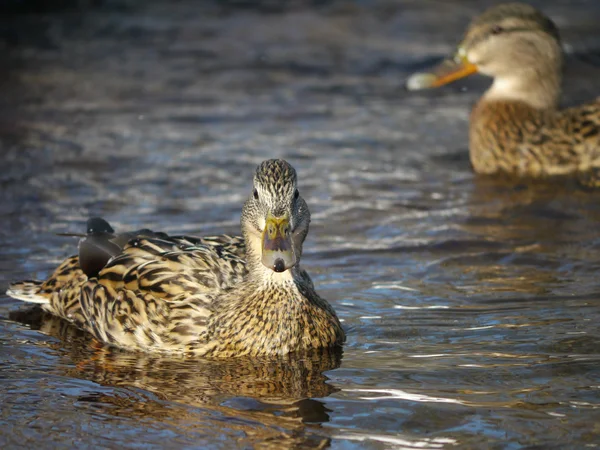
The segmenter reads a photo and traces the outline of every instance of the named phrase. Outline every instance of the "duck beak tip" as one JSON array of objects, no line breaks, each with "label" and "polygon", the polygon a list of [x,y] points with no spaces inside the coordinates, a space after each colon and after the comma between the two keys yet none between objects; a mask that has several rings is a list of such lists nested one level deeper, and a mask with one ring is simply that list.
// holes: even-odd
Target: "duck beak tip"
[{"label": "duck beak tip", "polygon": [[446,59],[426,72],[416,73],[409,77],[406,83],[407,90],[418,90],[439,87],[470,75],[478,71],[476,66],[467,59],[465,50],[460,46],[455,55],[451,58]]}]

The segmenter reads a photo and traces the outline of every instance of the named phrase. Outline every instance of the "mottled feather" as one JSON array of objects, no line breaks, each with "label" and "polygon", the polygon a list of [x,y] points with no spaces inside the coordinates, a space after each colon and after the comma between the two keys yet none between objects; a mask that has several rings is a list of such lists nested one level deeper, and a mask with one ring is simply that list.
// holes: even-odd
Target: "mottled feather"
[{"label": "mottled feather", "polygon": [[600,102],[559,111],[547,110],[538,110],[522,102],[496,101],[482,101],[473,109],[470,132],[471,163],[478,173],[493,174],[499,172],[531,177],[545,177],[571,175],[584,176],[600,169]]}]

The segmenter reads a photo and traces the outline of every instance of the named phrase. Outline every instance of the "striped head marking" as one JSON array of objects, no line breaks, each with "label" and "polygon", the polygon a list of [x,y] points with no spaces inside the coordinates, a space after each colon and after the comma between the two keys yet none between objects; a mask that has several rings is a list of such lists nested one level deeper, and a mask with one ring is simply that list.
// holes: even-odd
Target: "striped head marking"
[{"label": "striped head marking", "polygon": [[258,194],[267,195],[272,198],[277,198],[281,199],[291,197],[293,194],[297,184],[297,175],[295,169],[288,163],[284,160],[278,159],[271,159],[263,162],[257,167],[254,178],[254,186],[255,190],[259,191]]}]

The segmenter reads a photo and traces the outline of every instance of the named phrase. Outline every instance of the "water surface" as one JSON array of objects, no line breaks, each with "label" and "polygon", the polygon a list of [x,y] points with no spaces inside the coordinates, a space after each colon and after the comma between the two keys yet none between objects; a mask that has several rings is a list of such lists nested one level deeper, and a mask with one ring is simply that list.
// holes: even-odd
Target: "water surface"
[{"label": "water surface", "polygon": [[[301,190],[314,216],[303,260],[320,293],[336,308],[349,337],[343,352],[266,360],[212,361],[157,357],[105,348],[71,327],[3,295],[0,299],[0,445],[7,449],[21,446],[119,448],[404,448],[590,448],[600,444],[600,283],[600,194],[557,183],[536,186],[475,178],[469,166],[466,143],[468,111],[489,81],[479,78],[430,92],[408,93],[401,88],[406,76],[450,52],[470,17],[493,2],[368,1],[364,2],[151,2],[105,2],[35,14],[4,15],[0,23],[0,131],[3,168],[0,178],[0,291],[12,280],[44,276],[77,248],[75,239],[56,236],[59,232],[81,232],[89,215],[103,215],[119,230],[147,227],[174,233],[238,233],[241,205],[250,192],[253,169],[263,158],[284,157],[297,168]],[[599,7],[595,1],[537,2],[559,24],[570,54],[565,105],[596,97],[600,91],[597,63]]]}]

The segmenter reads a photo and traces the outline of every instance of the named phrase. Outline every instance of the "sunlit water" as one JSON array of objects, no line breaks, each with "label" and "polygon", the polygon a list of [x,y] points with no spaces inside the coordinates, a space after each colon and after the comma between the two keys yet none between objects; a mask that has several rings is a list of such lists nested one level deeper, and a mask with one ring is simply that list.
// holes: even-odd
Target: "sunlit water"
[{"label": "sunlit water", "polygon": [[[490,181],[472,176],[466,146],[468,111],[488,81],[478,78],[433,92],[406,93],[401,86],[408,75],[449,52],[471,16],[492,2],[340,2],[280,3],[111,2],[79,11],[1,17],[0,125],[2,168],[0,175],[0,290],[4,292],[10,280],[46,276],[59,261],[76,251],[75,239],[56,236],[58,232],[81,232],[89,215],[103,215],[120,230],[144,227],[176,233],[237,233],[241,205],[250,192],[253,169],[263,158],[284,157],[298,169],[301,190],[314,215],[303,261],[320,293],[335,307],[349,335],[343,354],[321,354],[270,360],[209,361],[161,358],[102,348],[85,334],[3,295],[0,300],[0,446],[140,448],[184,447],[307,448],[580,448],[600,445],[600,227],[600,194],[558,184],[538,186]],[[581,0],[577,2],[538,2],[560,25],[568,51],[595,63],[598,55],[584,50],[598,48],[599,3]],[[574,60],[582,64],[567,81],[566,104],[600,95],[598,69]]]}]

